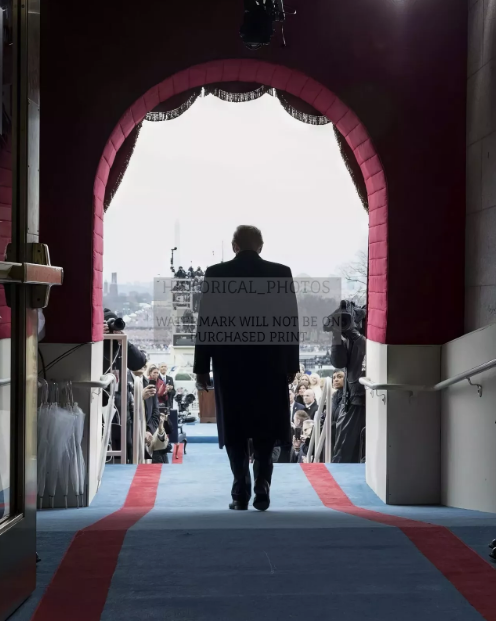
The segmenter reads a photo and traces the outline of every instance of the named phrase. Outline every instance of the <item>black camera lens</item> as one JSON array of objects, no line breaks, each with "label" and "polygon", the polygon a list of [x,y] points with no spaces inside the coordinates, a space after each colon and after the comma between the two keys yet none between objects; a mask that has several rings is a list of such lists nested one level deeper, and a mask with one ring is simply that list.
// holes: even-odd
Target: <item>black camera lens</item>
[{"label": "black camera lens", "polygon": [[125,329],[125,325],[126,325],[123,319],[121,318],[112,318],[107,321],[107,325],[109,330],[109,332],[119,331],[123,331]]}]

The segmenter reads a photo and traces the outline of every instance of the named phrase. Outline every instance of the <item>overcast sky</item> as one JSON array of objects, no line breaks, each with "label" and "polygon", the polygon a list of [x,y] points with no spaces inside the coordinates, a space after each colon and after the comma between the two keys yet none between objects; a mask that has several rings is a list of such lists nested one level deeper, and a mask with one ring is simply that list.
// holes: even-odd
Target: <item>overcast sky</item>
[{"label": "overcast sky", "polygon": [[290,117],[275,98],[267,95],[258,100],[244,103],[226,103],[213,96],[198,99],[190,110],[177,119],[165,122],[144,122],[135,150],[121,185],[105,217],[104,277],[110,280],[110,272],[118,272],[118,282],[151,281],[156,275],[170,276],[170,249],[178,245],[177,257],[184,268],[209,265],[220,261],[224,244],[224,261],[232,258],[231,239],[235,227],[241,223],[260,227],[265,241],[262,257],[289,265],[295,275],[304,273],[316,277],[327,276],[337,271],[340,264],[353,260],[357,252],[367,248],[368,219],[340,155],[331,125],[315,126],[304,124]]}]

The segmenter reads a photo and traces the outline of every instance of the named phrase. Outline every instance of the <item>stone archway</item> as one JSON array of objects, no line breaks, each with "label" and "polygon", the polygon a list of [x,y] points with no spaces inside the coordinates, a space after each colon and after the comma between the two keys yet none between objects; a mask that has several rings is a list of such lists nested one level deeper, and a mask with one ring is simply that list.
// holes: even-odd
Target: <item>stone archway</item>
[{"label": "stone archway", "polygon": [[380,159],[365,128],[353,111],[328,89],[316,81],[299,72],[283,66],[256,60],[240,60],[215,61],[191,67],[168,78],[150,89],[131,106],[121,118],[108,140],[98,166],[94,185],[93,266],[93,311],[92,334],[95,341],[102,339],[103,314],[101,297],[103,262],[103,224],[105,189],[116,154],[129,134],[159,103],[191,89],[222,82],[250,82],[282,90],[298,97],[329,118],[341,133],[353,151],[365,179],[369,205],[369,271],[368,294],[368,338],[379,343],[386,343],[387,311],[387,301],[388,201],[386,179]]}]

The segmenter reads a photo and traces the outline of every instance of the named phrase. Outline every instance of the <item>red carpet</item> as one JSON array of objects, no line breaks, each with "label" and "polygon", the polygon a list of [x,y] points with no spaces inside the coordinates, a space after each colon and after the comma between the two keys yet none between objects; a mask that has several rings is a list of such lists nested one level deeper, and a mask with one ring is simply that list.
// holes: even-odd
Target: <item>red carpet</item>
[{"label": "red carpet", "polygon": [[496,570],[482,558],[445,527],[389,515],[358,507],[354,504],[339,486],[325,464],[302,464],[302,468],[314,489],[325,506],[338,511],[383,524],[399,528],[428,560],[445,576],[486,621],[496,621]]},{"label": "red carpet", "polygon": [[123,507],[92,525],[77,532],[33,616],[31,621],[99,621],[102,613],[123,542],[128,530],[154,507],[158,485],[162,469],[162,465],[139,465],[137,469]]}]

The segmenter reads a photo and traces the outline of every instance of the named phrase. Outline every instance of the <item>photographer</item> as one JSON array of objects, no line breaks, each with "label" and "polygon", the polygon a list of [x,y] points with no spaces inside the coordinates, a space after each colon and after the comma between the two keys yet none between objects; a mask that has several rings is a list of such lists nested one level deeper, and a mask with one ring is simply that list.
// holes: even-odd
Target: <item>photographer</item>
[{"label": "photographer", "polygon": [[[146,355],[128,340],[127,351],[127,368],[132,371],[137,371],[143,368],[146,364]],[[125,325],[122,319],[118,318],[110,309],[104,308],[104,334],[123,334],[123,330]],[[120,362],[121,354],[119,345],[114,344],[113,351],[113,360],[110,359],[110,341],[104,340],[104,372],[109,372],[120,367]]]},{"label": "photographer", "polygon": [[333,459],[333,463],[357,463],[361,462],[360,447],[360,437],[365,424],[365,387],[359,383],[359,379],[364,376],[363,367],[366,350],[366,340],[361,331],[366,312],[364,308],[360,308],[350,301],[342,301],[339,309],[324,321],[324,331],[332,331],[331,363],[334,367],[344,370],[343,396],[337,412]]},{"label": "photographer", "polygon": [[167,454],[171,451],[169,443],[169,435],[171,432],[171,427],[166,413],[160,411],[160,421],[157,429],[153,435],[152,446],[153,453],[152,456],[152,463],[163,463],[167,464],[169,463]]},{"label": "photographer", "polygon": [[[144,420],[144,433],[145,447],[141,447],[145,450],[144,459],[152,459],[153,453],[154,436],[160,425],[160,413],[156,385],[151,381],[146,378],[146,366],[141,369],[133,372],[135,378],[134,385],[134,409],[136,412],[138,421]],[[132,439],[134,430],[132,424],[129,430]]]},{"label": "photographer", "polygon": [[294,418],[294,422],[292,424],[292,445],[290,457],[290,463],[297,463],[299,458],[299,454],[303,443],[304,443],[304,439],[302,439],[302,428],[305,422],[310,420],[308,415],[304,410],[300,410],[295,412]]},{"label": "photographer", "polygon": [[[140,350],[128,340],[127,349],[127,369],[124,370],[125,376],[119,377],[121,362],[121,345],[114,342],[111,355],[111,344],[109,340],[104,340],[103,349],[103,373],[113,372],[117,376],[118,382],[117,389],[115,395],[115,404],[119,417],[116,416],[113,421],[111,443],[114,450],[120,450],[120,425],[122,421],[118,424],[114,424],[120,419],[122,392],[122,385],[124,382],[127,399],[127,407],[128,413],[126,422],[129,430],[129,424],[132,420],[133,398],[133,392],[129,385],[133,380],[129,375],[129,371],[137,371],[141,369],[145,366],[147,361],[146,354]],[[110,309],[104,308],[104,334],[122,334],[125,324],[122,319],[118,318]],[[101,403],[105,406],[107,402],[107,396],[105,392]],[[129,431],[128,432],[127,451],[129,456]]]},{"label": "photographer", "polygon": [[312,434],[315,421],[311,420],[307,420],[303,422],[301,437],[301,444],[298,456],[298,463],[307,463],[307,457],[310,440]]}]

